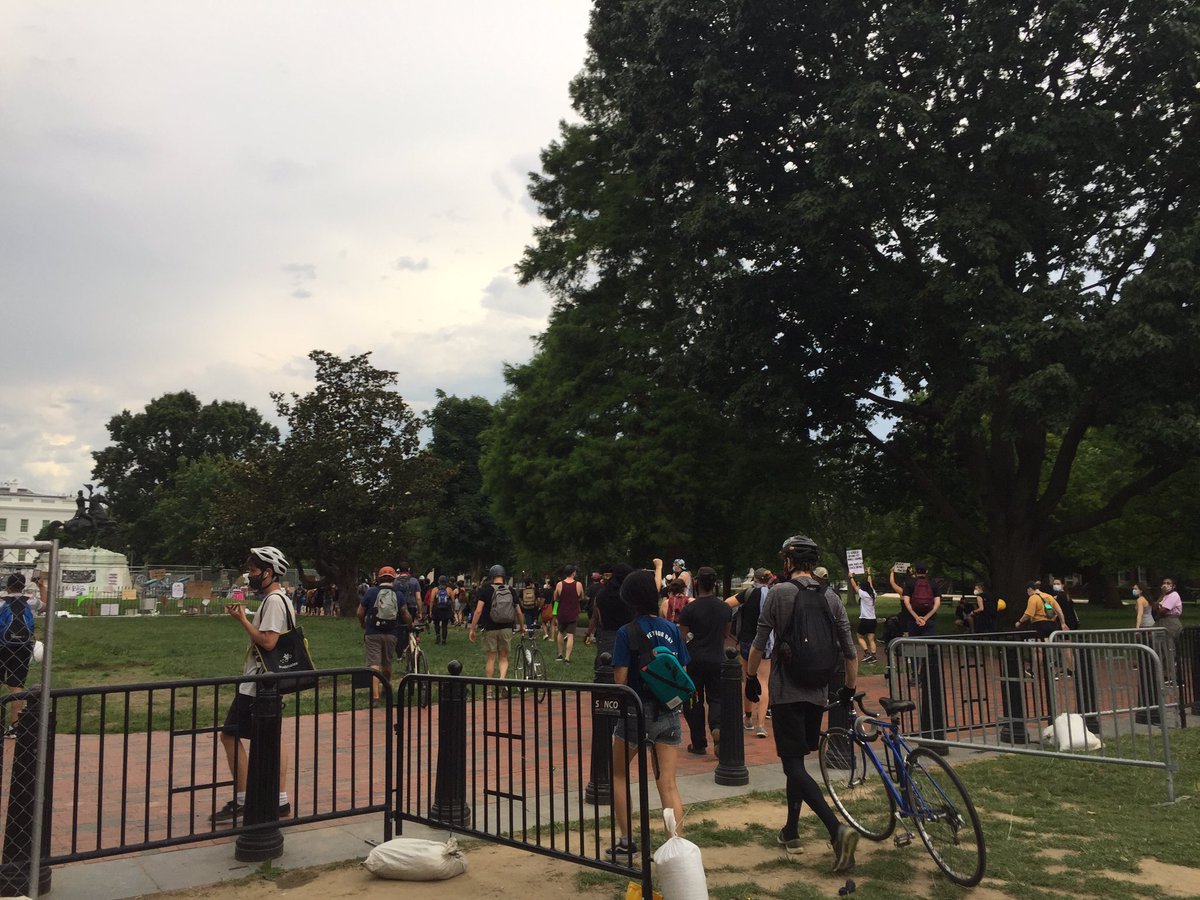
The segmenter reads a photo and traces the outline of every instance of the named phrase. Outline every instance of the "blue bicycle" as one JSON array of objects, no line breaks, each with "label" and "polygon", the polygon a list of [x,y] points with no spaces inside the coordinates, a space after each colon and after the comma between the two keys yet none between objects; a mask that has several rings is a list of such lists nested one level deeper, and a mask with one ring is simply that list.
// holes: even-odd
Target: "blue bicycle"
[{"label": "blue bicycle", "polygon": [[[861,705],[865,694],[860,692],[853,699],[862,715],[850,710],[850,728],[830,728],[821,738],[818,757],[823,778],[835,806],[850,825],[866,838],[880,842],[892,834],[900,821],[905,831],[894,839],[897,846],[910,845],[913,836],[906,823],[910,819],[934,862],[955,883],[969,887],[981,882],[987,860],[983,829],[976,811],[959,777],[942,757],[925,747],[910,749],[900,732],[900,714],[915,709],[915,702],[880,698],[880,703],[889,719],[884,720],[881,713],[870,713]],[[871,745],[882,739],[886,763],[879,760]]]}]

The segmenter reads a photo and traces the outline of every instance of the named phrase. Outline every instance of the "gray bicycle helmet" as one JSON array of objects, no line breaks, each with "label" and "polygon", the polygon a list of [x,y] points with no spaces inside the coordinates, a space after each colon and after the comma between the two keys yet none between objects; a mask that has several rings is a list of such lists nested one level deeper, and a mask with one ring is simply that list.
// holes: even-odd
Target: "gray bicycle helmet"
[{"label": "gray bicycle helmet", "polygon": [[288,563],[280,549],[270,546],[251,548],[250,552],[253,557],[272,569],[277,577],[281,577],[288,572]]},{"label": "gray bicycle helmet", "polygon": [[489,579],[493,579],[499,577],[503,578],[506,577],[506,569],[501,565],[497,564],[492,566],[489,570]]}]

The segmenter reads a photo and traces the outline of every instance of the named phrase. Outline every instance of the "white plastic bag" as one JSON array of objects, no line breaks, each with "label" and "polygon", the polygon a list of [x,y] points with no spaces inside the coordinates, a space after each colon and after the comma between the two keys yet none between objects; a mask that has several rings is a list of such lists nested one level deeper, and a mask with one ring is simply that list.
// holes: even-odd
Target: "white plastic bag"
[{"label": "white plastic bag", "polygon": [[452,836],[445,844],[434,841],[409,838],[397,838],[378,845],[370,853],[364,863],[367,869],[378,877],[397,880],[416,881],[445,880],[464,873],[466,869],[465,855]]},{"label": "white plastic bag", "polygon": [[1054,724],[1043,729],[1043,743],[1056,742],[1060,751],[1076,751],[1101,749],[1102,741],[1087,729],[1082,715],[1075,713],[1062,713],[1054,720]]},{"label": "white plastic bag", "polygon": [[667,830],[672,836],[653,853],[653,860],[657,867],[657,882],[664,900],[708,900],[706,879],[700,847],[676,834],[676,825],[673,808],[665,808],[663,814]]}]

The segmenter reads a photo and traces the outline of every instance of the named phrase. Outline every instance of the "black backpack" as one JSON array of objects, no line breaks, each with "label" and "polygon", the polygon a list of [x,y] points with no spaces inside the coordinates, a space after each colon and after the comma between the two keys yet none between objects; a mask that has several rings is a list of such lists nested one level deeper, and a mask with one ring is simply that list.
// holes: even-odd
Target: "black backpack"
[{"label": "black backpack", "polygon": [[791,620],[783,629],[778,629],[774,656],[778,658],[788,681],[797,686],[807,688],[825,688],[834,680],[840,654],[834,622],[825,593],[827,588],[818,584],[807,585],[797,584],[798,590],[794,602]]},{"label": "black backpack", "polygon": [[25,620],[26,602],[23,596],[10,598],[6,601],[11,613],[11,619],[3,638],[4,643],[18,645],[28,644],[32,641],[33,637]]}]

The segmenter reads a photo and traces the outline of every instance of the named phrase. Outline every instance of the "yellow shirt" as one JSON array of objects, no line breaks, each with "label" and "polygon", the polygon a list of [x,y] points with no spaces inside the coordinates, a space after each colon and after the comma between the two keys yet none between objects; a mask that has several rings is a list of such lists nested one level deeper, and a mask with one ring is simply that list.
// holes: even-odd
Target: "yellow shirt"
[{"label": "yellow shirt", "polygon": [[1061,615],[1061,610],[1055,598],[1048,594],[1039,591],[1028,597],[1027,607],[1024,616],[1032,622],[1053,621],[1058,621]]}]

